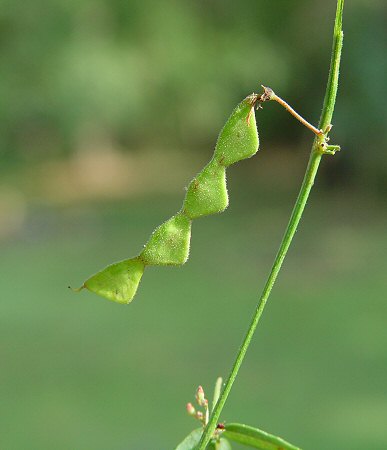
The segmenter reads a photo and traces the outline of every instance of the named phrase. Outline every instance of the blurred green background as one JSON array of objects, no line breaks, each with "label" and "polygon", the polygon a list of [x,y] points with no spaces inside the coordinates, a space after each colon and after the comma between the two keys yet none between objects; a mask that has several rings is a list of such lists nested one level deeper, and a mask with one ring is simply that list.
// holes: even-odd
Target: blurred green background
[{"label": "blurred green background", "polygon": [[[197,424],[185,414],[185,404],[192,400],[198,383],[210,392],[217,376],[227,375],[283,233],[306,165],[312,135],[276,104],[268,104],[256,114],[262,143],[259,155],[228,170],[230,206],[226,213],[194,222],[190,262],[183,268],[147,268],[135,302],[125,308],[87,293],[73,294],[66,285],[76,286],[106,264],[137,254],[153,229],[179,209],[189,180],[210,158],[218,132],[238,100],[268,84],[314,124],[318,122],[328,72],[335,1],[239,1],[35,0],[31,2],[4,0],[0,3],[1,66],[0,71],[0,293],[0,448],[8,450],[158,450],[171,449]],[[346,3],[344,15],[345,45],[332,142],[342,144],[342,153],[324,159],[310,204],[225,411],[222,420],[245,422],[282,436],[306,449],[387,449],[387,287],[386,268],[387,118],[385,105],[387,61],[386,4],[384,0],[356,0]]]}]

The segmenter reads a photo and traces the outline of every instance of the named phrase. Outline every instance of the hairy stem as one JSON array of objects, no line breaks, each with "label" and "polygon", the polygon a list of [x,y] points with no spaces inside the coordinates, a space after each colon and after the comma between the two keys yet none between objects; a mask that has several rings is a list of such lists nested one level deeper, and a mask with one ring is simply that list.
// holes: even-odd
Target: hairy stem
[{"label": "hairy stem", "polygon": [[301,218],[315,179],[324,150],[324,146],[330,126],[335,104],[338,85],[339,70],[343,38],[342,25],[342,19],[344,0],[337,0],[337,5],[333,37],[332,55],[328,80],[319,128],[323,130],[322,134],[315,137],[305,175],[294,207],[287,227],[270,273],[250,323],[249,327],[239,350],[224,388],[211,415],[210,419],[204,431],[197,449],[204,450],[212,437],[215,430],[221,413],[230,392],[262,314],[281,267],[296,231]]}]

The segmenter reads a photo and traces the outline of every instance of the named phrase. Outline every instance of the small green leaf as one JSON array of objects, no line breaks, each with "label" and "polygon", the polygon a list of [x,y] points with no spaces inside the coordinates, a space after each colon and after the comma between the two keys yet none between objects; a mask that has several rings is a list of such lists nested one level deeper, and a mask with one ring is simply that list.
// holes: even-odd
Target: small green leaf
[{"label": "small green leaf", "polygon": [[263,450],[300,450],[299,448],[287,442],[280,438],[253,427],[251,427],[243,424],[231,423],[225,426],[224,436],[231,440],[248,446],[252,448]]},{"label": "small green leaf", "polygon": [[[196,450],[197,446],[199,443],[203,432],[203,428],[199,428],[194,430],[177,446],[175,450]],[[213,441],[208,444],[206,448],[208,450],[232,450],[231,444],[228,441],[228,440],[222,437],[220,440]]]},{"label": "small green leaf", "polygon": [[212,411],[214,410],[219,399],[221,393],[223,382],[223,381],[222,377],[218,377],[215,384],[213,399],[212,404]]},{"label": "small green leaf", "polygon": [[195,450],[196,447],[199,443],[201,436],[203,432],[203,428],[199,428],[194,430],[178,445],[175,450]]},{"label": "small green leaf", "polygon": [[230,444],[228,440],[222,437],[219,441],[215,441],[215,442],[209,444],[207,447],[208,450],[232,450],[231,444]]}]

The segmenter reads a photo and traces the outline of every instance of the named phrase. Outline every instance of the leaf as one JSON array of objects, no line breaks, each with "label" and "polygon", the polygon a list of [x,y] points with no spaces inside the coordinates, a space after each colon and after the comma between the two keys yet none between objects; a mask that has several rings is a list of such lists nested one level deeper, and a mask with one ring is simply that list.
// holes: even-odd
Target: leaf
[{"label": "leaf", "polygon": [[[193,430],[178,446],[177,446],[175,450],[195,450],[200,441],[203,432],[203,428]],[[210,442],[207,446],[207,450],[232,450],[231,445],[228,440],[222,437],[219,441],[214,442]]]},{"label": "leaf", "polygon": [[[230,444],[228,440],[222,437],[220,440],[212,444],[211,444],[207,447],[208,449],[209,450],[232,450],[231,444]],[[212,445],[212,448],[211,446]]]},{"label": "leaf", "polygon": [[203,430],[203,428],[199,428],[194,430],[178,445],[175,450],[194,450],[198,444],[200,440]]},{"label": "leaf", "polygon": [[223,436],[231,440],[248,446],[252,448],[263,450],[300,450],[299,448],[287,442],[280,438],[253,427],[251,427],[243,424],[232,423],[226,424]]}]

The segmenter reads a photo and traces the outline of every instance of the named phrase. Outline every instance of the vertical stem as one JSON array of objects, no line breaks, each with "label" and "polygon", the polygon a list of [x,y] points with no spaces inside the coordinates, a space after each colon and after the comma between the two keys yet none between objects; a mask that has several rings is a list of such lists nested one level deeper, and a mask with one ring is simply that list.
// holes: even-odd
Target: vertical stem
[{"label": "vertical stem", "polygon": [[304,180],[281,244],[270,273],[255,311],[252,318],[250,325],[239,350],[231,371],[221,395],[211,416],[208,424],[203,434],[198,450],[204,450],[209,442],[218,422],[220,415],[237,375],[264,309],[289,247],[296,231],[308,198],[310,192],[321,160],[322,154],[314,144],[310,157]]},{"label": "vertical stem", "polygon": [[251,322],[238,353],[224,388],[207,424],[196,450],[204,450],[212,437],[222,411],[237,375],[262,314],[283,262],[297,229],[315,179],[323,153],[321,145],[325,141],[327,131],[331,121],[334,109],[338,85],[339,69],[343,38],[342,25],[342,19],[344,0],[337,0],[337,5],[334,30],[331,62],[323,109],[320,121],[320,127],[325,133],[321,136],[316,136],[312,148],[309,160],[303,181],[287,227],[270,273],[256,308],[252,317]]},{"label": "vertical stem", "polygon": [[340,65],[343,42],[342,20],[343,14],[344,0],[337,0],[337,5],[334,29],[333,36],[333,40],[331,56],[330,68],[323,106],[322,113],[320,119],[319,126],[324,132],[331,122],[334,110],[337,95],[339,74]]}]

